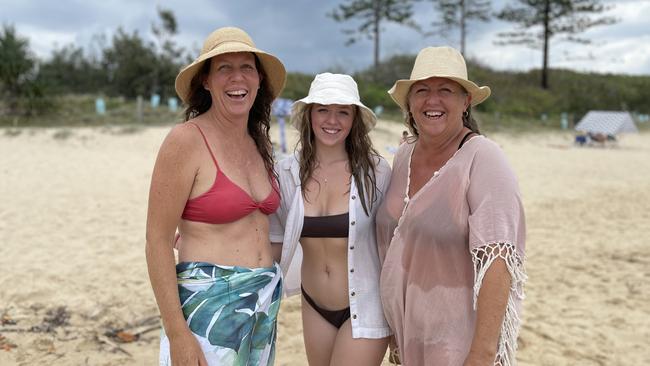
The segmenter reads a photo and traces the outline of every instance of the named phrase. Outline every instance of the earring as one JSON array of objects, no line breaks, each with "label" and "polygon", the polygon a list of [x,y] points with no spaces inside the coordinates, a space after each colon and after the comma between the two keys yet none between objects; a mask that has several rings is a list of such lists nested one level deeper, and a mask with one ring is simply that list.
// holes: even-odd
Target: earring
[{"label": "earring", "polygon": [[467,110],[466,109],[463,113],[463,117],[468,118],[469,116],[469,111]]}]

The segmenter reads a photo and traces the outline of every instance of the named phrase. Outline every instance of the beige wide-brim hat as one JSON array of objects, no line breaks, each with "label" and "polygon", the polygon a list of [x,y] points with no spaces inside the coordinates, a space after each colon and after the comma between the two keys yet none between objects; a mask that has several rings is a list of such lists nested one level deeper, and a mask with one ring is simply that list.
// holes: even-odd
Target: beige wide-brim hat
[{"label": "beige wide-brim hat", "polygon": [[468,79],[466,63],[462,55],[454,48],[444,46],[442,47],[428,47],[421,50],[417,56],[409,79],[398,80],[388,92],[392,98],[400,107],[404,112],[408,113],[407,106],[408,93],[411,87],[415,82],[433,77],[437,77],[450,79],[460,84],[471,96],[471,105],[475,106],[486,100],[490,96],[491,92],[490,88],[486,86],[480,87]]},{"label": "beige wide-brim hat", "polygon": [[309,94],[305,97],[293,103],[290,122],[298,129],[303,121],[303,117],[308,105],[313,104],[332,105],[330,104],[345,105],[358,105],[362,120],[369,131],[375,126],[377,119],[373,111],[362,103],[360,100],[357,84],[351,76],[343,74],[322,73],[316,75],[310,86]]},{"label": "beige wide-brim hat", "polygon": [[201,68],[204,62],[218,55],[229,53],[242,52],[252,52],[258,57],[264,70],[274,98],[278,97],[284,87],[286,80],[286,71],[284,66],[278,58],[257,48],[248,34],[239,28],[233,27],[224,27],[216,30],[209,35],[205,41],[200,54],[197,59],[182,69],[176,77],[175,86],[176,91],[183,102],[187,103],[189,97],[191,80]]}]

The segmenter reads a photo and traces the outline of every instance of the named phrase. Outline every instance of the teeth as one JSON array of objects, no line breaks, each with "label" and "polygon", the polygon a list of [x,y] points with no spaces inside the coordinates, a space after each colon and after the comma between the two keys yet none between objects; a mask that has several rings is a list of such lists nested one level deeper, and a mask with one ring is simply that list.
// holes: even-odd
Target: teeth
[{"label": "teeth", "polygon": [[233,91],[227,92],[228,95],[235,96],[242,96],[247,94],[248,93],[244,90],[235,90],[237,91]]},{"label": "teeth", "polygon": [[424,112],[425,116],[430,117],[441,117],[443,114],[443,112],[441,112],[435,111],[437,112],[430,111],[426,111],[428,112]]},{"label": "teeth", "polygon": [[323,132],[324,131],[329,134],[334,134],[339,132],[339,130],[337,129],[331,129],[323,128]]}]

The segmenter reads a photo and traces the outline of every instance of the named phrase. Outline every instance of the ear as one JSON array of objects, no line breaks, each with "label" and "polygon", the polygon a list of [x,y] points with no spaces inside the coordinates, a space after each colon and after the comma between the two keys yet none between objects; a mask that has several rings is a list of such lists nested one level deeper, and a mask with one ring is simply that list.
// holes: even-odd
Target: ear
[{"label": "ear", "polygon": [[469,93],[467,93],[466,97],[464,110],[467,110],[471,105],[472,95]]},{"label": "ear", "polygon": [[203,75],[202,79],[202,85],[205,90],[210,91],[208,83],[208,77],[207,75]]}]

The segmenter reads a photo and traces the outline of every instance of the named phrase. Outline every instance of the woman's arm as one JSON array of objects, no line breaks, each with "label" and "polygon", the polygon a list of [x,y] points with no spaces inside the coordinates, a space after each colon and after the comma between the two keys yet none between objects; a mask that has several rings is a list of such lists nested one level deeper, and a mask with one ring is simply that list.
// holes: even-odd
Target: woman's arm
[{"label": "woman's arm", "polygon": [[146,256],[149,275],[154,293],[161,315],[165,332],[170,341],[170,350],[173,364],[205,364],[205,359],[198,344],[192,335],[187,325],[182,312],[178,293],[173,249],[175,232],[181,217],[184,206],[190,194],[197,168],[190,165],[193,146],[190,125],[179,125],[171,131],[161,146],[153,171],[150,189],[146,229]]},{"label": "woman's arm", "polygon": [[475,329],[469,353],[464,363],[464,366],[490,366],[494,365],[498,344],[510,291],[511,277],[508,271],[505,261],[501,258],[496,258],[485,273],[477,300],[476,319]]},{"label": "woman's arm", "polygon": [[275,164],[274,169],[278,177],[280,188],[280,204],[276,211],[269,216],[269,236],[271,243],[272,254],[275,262],[279,264],[281,263],[284,235],[284,222],[286,222],[286,212],[289,205],[290,199],[285,186],[286,180],[282,174],[288,174],[281,167],[282,161]]},{"label": "woman's arm", "polygon": [[475,272],[474,285],[474,307],[477,316],[472,343],[464,366],[479,365],[510,364],[515,363],[519,327],[521,319],[518,308],[523,297],[523,288],[526,278],[524,267],[525,233],[525,220],[523,206],[516,177],[500,148],[494,143],[488,140],[478,140],[480,148],[475,155],[470,172],[470,183],[467,195],[470,212],[468,219],[469,227],[469,249]]}]

